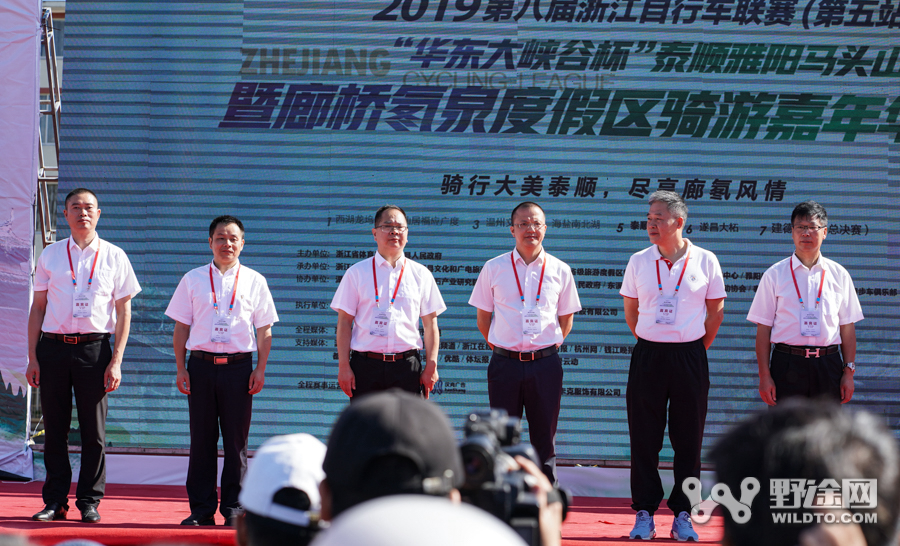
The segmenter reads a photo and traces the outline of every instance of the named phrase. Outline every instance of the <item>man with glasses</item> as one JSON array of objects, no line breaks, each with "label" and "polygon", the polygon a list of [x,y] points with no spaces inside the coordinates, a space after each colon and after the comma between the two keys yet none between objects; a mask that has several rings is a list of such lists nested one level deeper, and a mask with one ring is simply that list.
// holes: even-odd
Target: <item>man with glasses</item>
[{"label": "man with glasses", "polygon": [[[346,271],[330,305],[338,314],[336,334],[338,357],[338,382],[343,392],[353,400],[363,394],[397,388],[427,397],[438,379],[437,363],[439,340],[437,317],[446,307],[431,273],[427,268],[405,257],[404,251],[408,238],[408,224],[405,212],[397,205],[384,205],[375,212],[372,234],[378,248],[373,256],[355,264]],[[426,366],[422,367],[420,351],[425,348]],[[424,344],[419,332],[419,320],[424,328]]]},{"label": "man with glasses", "polygon": [[572,329],[573,316],[581,307],[570,266],[544,251],[542,244],[547,230],[544,211],[534,202],[523,202],[514,208],[511,215],[510,231],[516,243],[513,251],[489,260],[482,269],[468,303],[477,308],[477,327],[493,352],[488,368],[488,393],[491,407],[505,409],[510,416],[521,418],[524,410],[528,419],[530,440],[542,464],[542,470],[553,484],[557,484],[555,441],[562,391],[563,371],[558,349]]},{"label": "man with glasses", "polygon": [[759,392],[763,401],[772,406],[790,396],[818,397],[823,396],[842,403],[849,402],[853,396],[856,349],[855,322],[864,319],[852,279],[845,268],[821,255],[821,247],[827,235],[827,213],[824,207],[815,201],[805,201],[794,208],[791,219],[794,254],[769,268],[762,277],[746,319],[757,324],[756,351],[759,369]]},{"label": "man with glasses", "polygon": [[637,340],[632,354],[626,392],[626,402],[631,448],[631,473],[632,509],[636,511],[636,521],[629,538],[647,540],[656,536],[654,514],[663,498],[664,492],[658,470],[659,456],[668,420],[669,436],[674,453],[673,470],[675,483],[666,505],[675,515],[670,536],[678,541],[699,540],[690,520],[691,504],[681,487],[686,478],[700,478],[701,453],[710,384],[707,351],[713,342],[724,317],[725,286],[722,272],[715,254],[693,244],[682,236],[689,210],[680,195],[670,191],[657,191],[649,196],[647,231],[651,246],[631,256],[626,268],[620,293],[623,297],[626,323]]}]

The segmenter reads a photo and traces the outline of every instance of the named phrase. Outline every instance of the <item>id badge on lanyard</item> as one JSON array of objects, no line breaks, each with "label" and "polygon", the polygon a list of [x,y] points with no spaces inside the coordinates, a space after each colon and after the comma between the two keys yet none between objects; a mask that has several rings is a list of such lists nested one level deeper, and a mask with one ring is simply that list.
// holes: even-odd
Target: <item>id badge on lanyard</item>
[{"label": "id badge on lanyard", "polygon": [[818,306],[812,310],[802,309],[800,315],[800,327],[801,335],[807,337],[817,337],[821,335],[821,311]]},{"label": "id badge on lanyard", "polygon": [[672,325],[676,323],[677,307],[678,302],[677,297],[680,287],[682,281],[688,265],[690,256],[690,249],[688,249],[684,265],[677,284],[676,285],[674,294],[670,297],[664,296],[663,292],[659,266],[659,260],[656,261],[656,268],[659,294],[657,300],[656,318],[655,319],[656,324]]},{"label": "id badge on lanyard", "polygon": [[817,337],[821,335],[821,324],[822,314],[820,305],[822,292],[824,284],[825,270],[823,266],[820,280],[820,284],[815,304],[814,309],[810,310],[806,309],[803,299],[798,286],[793,268],[793,263],[790,263],[792,278],[798,297],[801,308],[799,319],[800,332],[803,337]]},{"label": "id badge on lanyard", "polygon": [[73,300],[73,318],[91,318],[95,292],[91,290],[93,278],[100,248],[99,247],[99,242],[93,261],[88,281],[86,290],[82,292],[78,292],[77,281],[68,245],[66,246],[68,256],[74,289]]},{"label": "id badge on lanyard", "polygon": [[378,337],[387,337],[395,325],[392,309],[392,307],[385,311],[378,308],[377,307],[371,322],[370,335]]},{"label": "id badge on lanyard", "polygon": [[211,290],[213,298],[214,314],[212,315],[211,342],[218,343],[230,343],[231,339],[232,315],[238,284],[240,269],[240,264],[235,276],[233,291],[228,311],[225,315],[220,315],[213,279],[212,270],[212,265],[210,265],[209,274]]},{"label": "id badge on lanyard", "polygon": [[92,315],[92,310],[94,298],[94,291],[77,293],[73,293],[73,318],[90,318]]},{"label": "id badge on lanyard", "polygon": [[217,343],[229,343],[231,339],[231,326],[232,318],[230,314],[222,316],[214,313],[212,320],[211,341]]},{"label": "id badge on lanyard", "polygon": [[375,291],[375,308],[374,313],[370,327],[370,335],[378,337],[386,337],[393,332],[396,326],[396,316],[393,312],[393,307],[400,285],[405,268],[405,259],[402,266],[389,306],[386,310],[382,310],[379,306],[379,296],[376,269],[375,266],[375,259],[373,256],[372,263],[373,280]]},{"label": "id badge on lanyard", "polygon": [[525,307],[525,299],[516,268],[513,253],[510,253],[511,262],[523,308],[521,312],[523,335],[536,335],[540,334],[543,328],[540,310],[539,310],[541,291],[547,259],[545,256],[541,269],[541,272],[535,300],[535,305],[532,307]]},{"label": "id badge on lanyard", "polygon": [[522,310],[522,321],[523,333],[527,335],[538,335],[542,330],[541,315],[539,309],[535,307],[527,308]]},{"label": "id badge on lanyard", "polygon": [[656,318],[655,322],[658,324],[665,324],[670,325],[675,324],[675,320],[677,309],[677,301],[676,297],[668,297],[660,296],[657,300],[658,303],[656,313]]}]

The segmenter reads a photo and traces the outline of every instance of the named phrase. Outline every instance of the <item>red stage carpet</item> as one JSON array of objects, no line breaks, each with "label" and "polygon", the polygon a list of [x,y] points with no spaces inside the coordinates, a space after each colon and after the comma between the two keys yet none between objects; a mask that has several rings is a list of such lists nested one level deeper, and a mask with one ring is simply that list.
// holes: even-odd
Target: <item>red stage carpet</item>
[{"label": "red stage carpet", "polygon": [[[78,538],[90,539],[106,545],[140,545],[156,543],[193,543],[234,545],[234,531],[222,525],[223,519],[219,514],[216,527],[183,527],[177,524],[189,514],[185,490],[180,486],[107,485],[107,496],[100,506],[101,522],[97,524],[82,524],[78,510],[70,499],[70,520],[45,523],[32,521],[31,516],[43,507],[40,494],[42,481],[28,484],[0,483],[0,533],[26,534],[33,543],[52,545],[67,539]],[[600,546],[637,544],[626,539],[634,519],[629,500],[577,497],[563,528],[563,546]],[[708,524],[696,527],[702,543],[718,543],[722,535],[722,519],[715,515]],[[673,516],[668,510],[662,509],[656,515],[658,541],[674,543],[668,536]],[[69,498],[74,497],[74,485]]]}]

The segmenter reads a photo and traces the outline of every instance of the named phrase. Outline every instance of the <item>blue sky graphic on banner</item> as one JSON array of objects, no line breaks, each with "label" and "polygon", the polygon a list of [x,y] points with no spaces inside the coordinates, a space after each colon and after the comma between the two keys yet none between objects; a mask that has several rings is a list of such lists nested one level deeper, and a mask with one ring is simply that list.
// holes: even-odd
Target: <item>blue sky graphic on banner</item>
[{"label": "blue sky graphic on banner", "polygon": [[[487,406],[486,369],[490,353],[475,326],[475,310],[466,303],[483,262],[514,247],[507,223],[511,209],[525,199],[539,202],[547,213],[546,249],[572,266],[583,306],[562,351],[565,375],[558,448],[560,459],[592,461],[628,459],[625,385],[633,339],[625,323],[619,290],[628,257],[649,244],[645,230],[646,195],[660,188],[682,193],[690,208],[686,237],[717,254],[726,277],[726,319],[710,354],[711,386],[705,443],[707,447],[737,419],[764,406],[757,392],[754,325],[744,319],[761,274],[794,248],[787,227],[794,204],[812,197],[827,206],[831,227],[823,251],[852,272],[866,318],[860,325],[855,405],[883,415],[894,430],[900,429],[898,342],[898,156],[900,149],[900,49],[896,39],[900,13],[860,0],[837,4],[818,0],[651,0],[622,2],[397,0],[332,2],[247,1],[74,3],[68,6],[61,195],[75,186],[93,187],[101,196],[100,235],[128,251],[144,290],[136,299],[122,387],[110,400],[109,437],[114,446],[188,447],[187,401],[174,387],[173,323],[162,314],[182,274],[211,260],[206,231],[213,216],[228,213],[241,217],[247,229],[243,262],[267,276],[280,316],[264,389],[254,400],[251,446],[276,433],[310,432],[324,439],[347,400],[337,385],[335,314],[328,306],[344,270],[376,250],[370,231],[376,207],[396,202],[409,213],[409,254],[432,271],[449,308],[441,317],[440,381],[434,396],[458,426],[470,410]],[[668,440],[661,458],[672,458]]]}]

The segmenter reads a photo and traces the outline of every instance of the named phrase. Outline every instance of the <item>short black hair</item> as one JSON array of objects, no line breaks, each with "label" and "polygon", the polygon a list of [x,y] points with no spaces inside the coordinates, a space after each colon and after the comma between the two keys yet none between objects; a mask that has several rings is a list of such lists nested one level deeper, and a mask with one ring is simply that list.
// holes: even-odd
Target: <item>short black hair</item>
[{"label": "short black hair", "polygon": [[244,232],[244,227],[241,221],[236,217],[229,215],[223,215],[215,218],[211,223],[209,229],[209,238],[212,238],[217,227],[222,224],[227,225],[232,224],[236,224],[240,231],[243,238]]},{"label": "short black hair", "polygon": [[[306,546],[314,539],[319,530],[318,522],[311,522],[309,526],[294,525],[246,511],[245,520],[248,537],[248,543],[252,546],[274,546],[289,545]],[[305,492],[295,488],[282,488],[273,495],[272,502],[277,504],[304,511],[308,511],[311,506],[311,501]]]},{"label": "short black hair", "polygon": [[404,220],[408,223],[408,219],[406,213],[400,206],[391,204],[387,204],[380,207],[376,212],[374,216],[374,221],[373,225],[377,227],[383,213],[389,210],[396,210],[400,212],[404,216]]},{"label": "short black hair", "polygon": [[307,527],[294,525],[258,515],[248,511],[244,515],[248,538],[248,543],[252,546],[278,546],[287,545],[306,546],[315,538],[319,531],[318,524]]},{"label": "short black hair", "polygon": [[[871,413],[846,411],[834,402],[797,397],[781,401],[771,410],[758,413],[734,428],[718,442],[709,455],[715,466],[717,480],[725,484],[734,493],[740,490],[742,481],[748,477],[756,477],[760,483],[760,491],[751,503],[750,520],[743,524],[736,523],[728,510],[724,510],[725,537],[733,546],[795,546],[798,542],[799,534],[813,523],[796,524],[774,521],[769,492],[772,479],[795,479],[812,480],[817,484],[826,479],[834,480],[841,486],[843,479],[877,479],[877,506],[871,509],[851,508],[854,515],[876,516],[877,522],[864,520],[859,524],[869,546],[896,544],[900,494],[900,457],[896,439],[880,419]],[[800,519],[815,509],[797,508],[793,517]]]},{"label": "short black hair", "polygon": [[796,218],[808,218],[811,220],[820,220],[825,227],[828,223],[826,209],[822,205],[815,201],[811,200],[807,200],[797,205],[793,210],[791,218],[792,226]]},{"label": "short black hair", "polygon": [[546,220],[546,215],[543,210],[541,206],[534,202],[528,201],[518,204],[512,211],[510,217],[510,225],[514,225],[514,217],[517,211],[522,208],[528,208],[533,207],[539,209],[543,215],[544,214]]},{"label": "short black hair", "polygon": [[76,188],[69,192],[66,197],[64,201],[64,208],[67,207],[69,200],[74,197],[78,195],[85,194],[89,194],[93,196],[99,208],[99,200],[96,194],[92,190],[85,188]]}]

